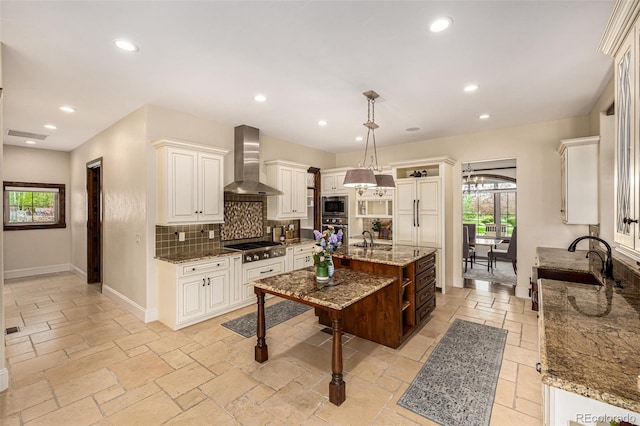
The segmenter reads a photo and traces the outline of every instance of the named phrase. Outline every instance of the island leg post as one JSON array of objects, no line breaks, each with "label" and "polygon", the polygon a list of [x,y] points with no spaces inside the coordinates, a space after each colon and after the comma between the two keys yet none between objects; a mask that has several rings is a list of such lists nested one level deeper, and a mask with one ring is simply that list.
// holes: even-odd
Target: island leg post
[{"label": "island leg post", "polygon": [[265,304],[264,306],[265,294],[256,287],[255,292],[257,296],[257,343],[255,347],[255,360],[261,363],[268,360],[268,346],[266,343],[265,311]]},{"label": "island leg post", "polygon": [[331,311],[330,314],[332,322],[333,338],[332,365],[332,379],[329,384],[329,401],[336,405],[339,406],[346,400],[346,384],[343,380],[343,373],[342,344],[341,340],[342,336],[342,315],[340,311]]}]

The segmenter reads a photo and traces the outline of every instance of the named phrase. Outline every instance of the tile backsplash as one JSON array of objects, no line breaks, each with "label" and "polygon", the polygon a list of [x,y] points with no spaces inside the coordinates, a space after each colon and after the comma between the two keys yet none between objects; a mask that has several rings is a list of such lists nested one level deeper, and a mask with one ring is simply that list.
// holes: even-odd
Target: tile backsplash
[{"label": "tile backsplash", "polygon": [[256,238],[262,238],[264,234],[264,228],[263,230],[265,204],[261,201],[224,201],[224,213],[225,223],[221,225],[221,237],[222,241],[249,239]]},{"label": "tile backsplash", "polygon": [[[194,225],[180,225],[166,226],[156,225],[156,256],[166,257],[186,253],[197,253],[210,251],[221,247],[220,228],[220,224],[198,224]],[[185,241],[179,241],[179,232],[185,232]],[[209,239],[209,231],[214,231],[214,239]]]}]

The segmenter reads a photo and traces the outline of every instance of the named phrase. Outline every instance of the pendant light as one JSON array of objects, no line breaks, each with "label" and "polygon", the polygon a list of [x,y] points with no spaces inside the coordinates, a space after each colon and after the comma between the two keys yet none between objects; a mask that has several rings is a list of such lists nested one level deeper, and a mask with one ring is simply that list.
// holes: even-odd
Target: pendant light
[{"label": "pendant light", "polygon": [[[361,196],[368,188],[375,188],[374,194],[383,196],[389,188],[395,188],[395,183],[392,175],[384,174],[374,174],[382,172],[382,167],[378,166],[377,154],[377,150],[375,138],[375,130],[379,127],[375,122],[375,99],[380,97],[375,91],[371,90],[363,93],[368,101],[368,112],[367,121],[363,124],[367,129],[367,137],[365,147],[363,162],[359,164],[358,168],[348,170],[346,174],[343,186],[355,188],[356,192]],[[372,140],[373,148],[373,154],[368,165],[367,163],[367,157],[370,138]]]}]

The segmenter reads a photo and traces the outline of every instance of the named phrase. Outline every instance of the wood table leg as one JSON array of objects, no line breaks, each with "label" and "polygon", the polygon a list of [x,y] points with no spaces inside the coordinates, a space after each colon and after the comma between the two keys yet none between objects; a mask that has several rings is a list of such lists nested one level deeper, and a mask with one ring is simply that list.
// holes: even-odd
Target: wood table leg
[{"label": "wood table leg", "polygon": [[332,379],[329,384],[329,401],[336,405],[339,406],[346,400],[346,384],[343,380],[343,373],[342,344],[341,340],[342,336],[342,313],[339,311],[331,311],[330,313],[332,322],[333,338],[332,365]]},{"label": "wood table leg", "polygon": [[265,294],[258,289],[254,289],[257,296],[257,343],[255,347],[255,360],[261,363],[268,360],[268,346],[266,343],[265,309]]}]

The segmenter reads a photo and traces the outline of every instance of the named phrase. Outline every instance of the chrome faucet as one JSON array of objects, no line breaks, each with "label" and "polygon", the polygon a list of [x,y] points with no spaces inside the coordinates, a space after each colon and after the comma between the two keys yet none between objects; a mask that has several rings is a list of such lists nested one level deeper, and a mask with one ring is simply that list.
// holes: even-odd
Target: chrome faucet
[{"label": "chrome faucet", "polygon": [[[581,241],[585,239],[592,239],[597,241],[603,244],[606,248],[607,252],[606,259],[603,263],[603,271],[605,278],[611,279],[615,281],[613,274],[613,270],[612,251],[611,246],[604,240],[598,237],[587,235],[589,236],[583,236],[576,239],[571,243],[567,250],[570,252],[575,252],[577,244]],[[594,251],[589,251],[587,254],[587,258],[589,253]]]},{"label": "chrome faucet", "polygon": [[362,232],[364,242],[364,246],[365,248],[367,247],[367,243],[365,235],[365,233],[368,233],[370,238],[370,246],[373,247],[374,245],[374,244],[371,232],[367,230],[366,230]]}]

